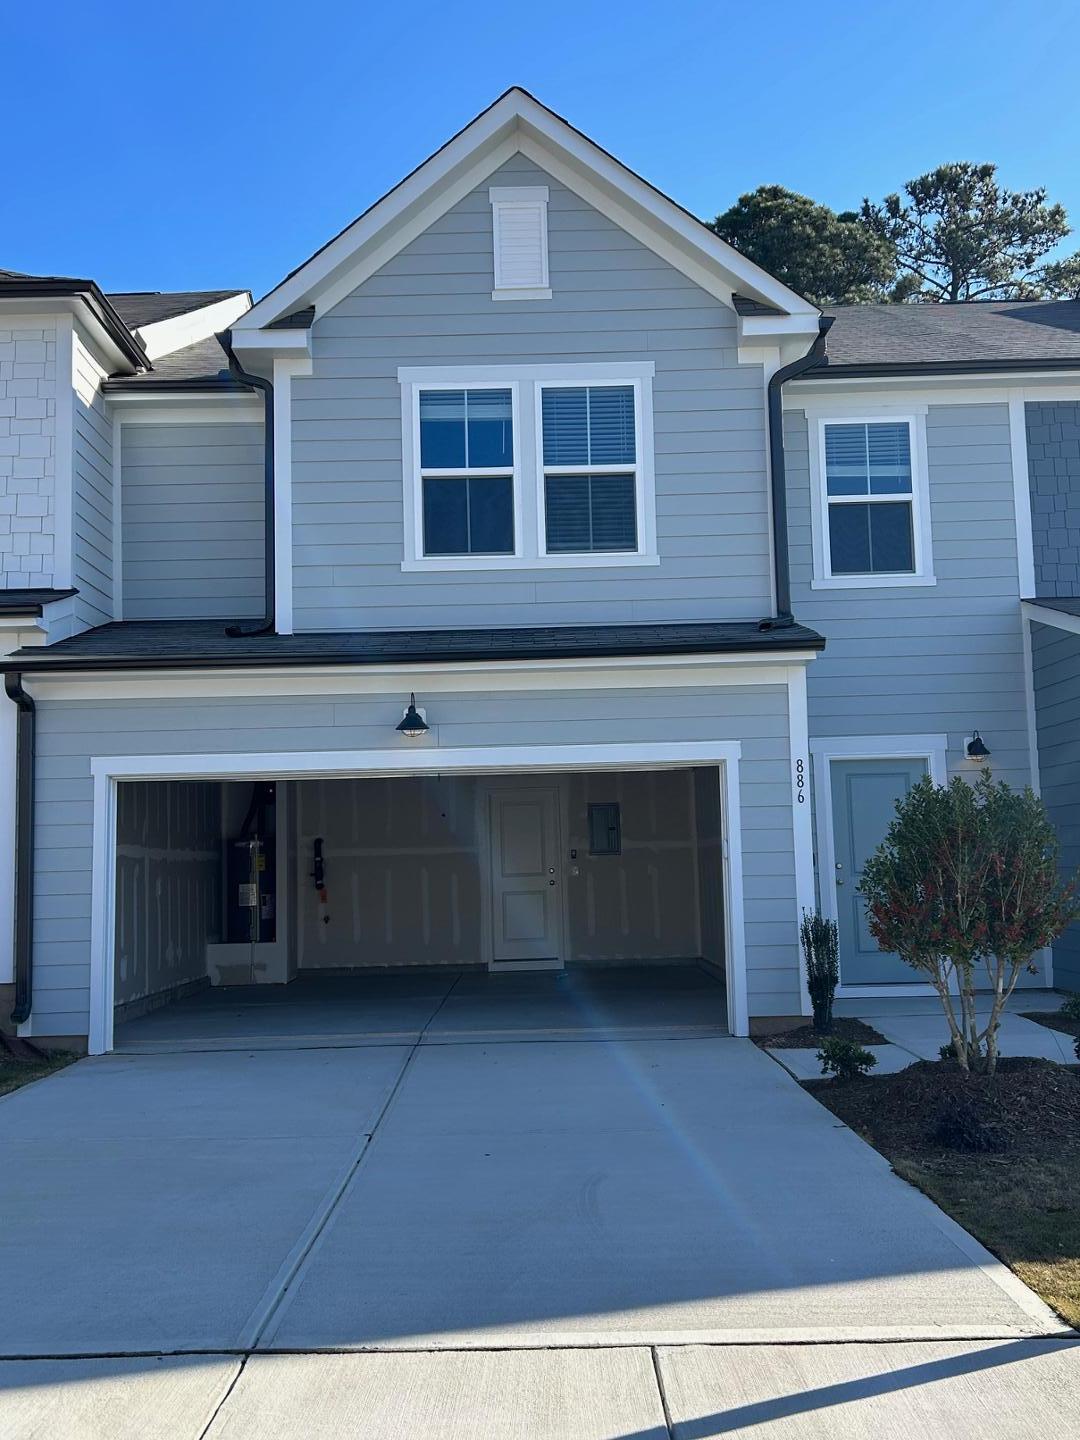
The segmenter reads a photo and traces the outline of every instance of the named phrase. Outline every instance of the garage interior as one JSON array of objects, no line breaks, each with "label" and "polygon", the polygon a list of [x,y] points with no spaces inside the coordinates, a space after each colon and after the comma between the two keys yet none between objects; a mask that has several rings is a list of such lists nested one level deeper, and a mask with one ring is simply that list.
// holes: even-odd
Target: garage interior
[{"label": "garage interior", "polygon": [[718,770],[706,767],[592,772],[245,780],[124,781],[118,785],[115,920],[115,1048],[171,1048],[186,1044],[355,1043],[357,1038],[609,1030],[725,1031],[724,859]]}]

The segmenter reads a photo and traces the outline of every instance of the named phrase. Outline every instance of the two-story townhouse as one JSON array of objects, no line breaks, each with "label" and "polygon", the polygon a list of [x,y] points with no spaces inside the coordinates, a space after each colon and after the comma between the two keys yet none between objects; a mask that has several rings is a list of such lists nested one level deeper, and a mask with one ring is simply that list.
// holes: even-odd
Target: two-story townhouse
[{"label": "two-story townhouse", "polygon": [[312,975],[362,980],[374,970],[502,971],[638,964],[644,1004],[663,1007],[688,961],[716,979],[717,1010],[737,1035],[807,1012],[798,945],[799,917],[818,902],[841,922],[844,994],[911,989],[900,964],[869,945],[856,892],[860,861],[882,835],[895,800],[918,774],[976,773],[981,740],[995,772],[1023,784],[1039,777],[1033,658],[1064,608],[1021,613],[1058,532],[1038,468],[1063,443],[1061,410],[1080,389],[1080,307],[861,307],[825,317],[531,97],[513,89],[253,306],[246,292],[105,298],[91,283],[0,276],[0,380],[10,436],[0,458],[7,697],[0,729],[9,820],[0,844],[12,954],[0,954],[21,1034],[106,1049],[169,1011],[198,1017],[201,991],[266,984],[298,995]]}]

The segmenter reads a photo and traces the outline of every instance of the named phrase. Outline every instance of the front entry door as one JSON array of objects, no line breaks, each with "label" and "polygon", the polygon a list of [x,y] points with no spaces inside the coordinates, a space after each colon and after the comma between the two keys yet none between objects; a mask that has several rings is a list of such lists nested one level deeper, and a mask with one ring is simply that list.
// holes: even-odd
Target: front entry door
[{"label": "front entry door", "polygon": [[491,846],[492,955],[494,964],[516,963],[525,968],[534,964],[561,965],[561,876],[559,872],[557,792],[553,789],[531,788],[495,790],[490,794]]},{"label": "front entry door", "polygon": [[865,760],[832,760],[831,771],[835,872],[823,882],[835,885],[839,936],[841,984],[916,982],[920,977],[896,955],[879,950],[869,930],[864,901],[858,890],[864,864],[881,842],[894,816],[894,807],[927,772],[927,763],[919,759],[869,759]]}]

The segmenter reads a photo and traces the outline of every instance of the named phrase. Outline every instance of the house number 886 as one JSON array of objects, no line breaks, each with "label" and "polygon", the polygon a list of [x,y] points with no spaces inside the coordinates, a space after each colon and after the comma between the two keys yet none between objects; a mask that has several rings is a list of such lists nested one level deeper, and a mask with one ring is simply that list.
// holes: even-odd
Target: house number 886
[{"label": "house number 886", "polygon": [[796,779],[797,802],[801,804],[805,802],[805,764],[803,758],[798,758],[795,765]]}]

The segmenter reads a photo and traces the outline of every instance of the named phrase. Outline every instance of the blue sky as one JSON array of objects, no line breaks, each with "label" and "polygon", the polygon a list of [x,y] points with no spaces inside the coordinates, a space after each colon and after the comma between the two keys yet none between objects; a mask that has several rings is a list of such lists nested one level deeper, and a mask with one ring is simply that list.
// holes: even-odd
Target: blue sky
[{"label": "blue sky", "polygon": [[757,183],[779,182],[841,209],[881,195],[945,159],[994,160],[1015,189],[1045,184],[1080,226],[1080,135],[1076,57],[1080,50],[1080,7],[1072,0],[981,0],[730,3],[552,0],[546,5],[392,3],[255,0],[250,4],[79,4],[41,1],[5,11],[3,42],[5,152],[0,197],[0,267],[96,278],[106,290],[249,287],[261,295],[510,85],[521,84],[689,209],[709,218]]}]

